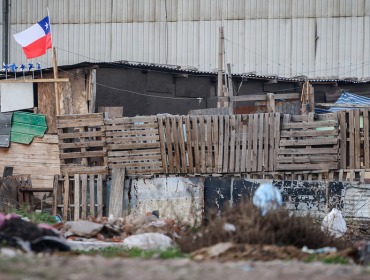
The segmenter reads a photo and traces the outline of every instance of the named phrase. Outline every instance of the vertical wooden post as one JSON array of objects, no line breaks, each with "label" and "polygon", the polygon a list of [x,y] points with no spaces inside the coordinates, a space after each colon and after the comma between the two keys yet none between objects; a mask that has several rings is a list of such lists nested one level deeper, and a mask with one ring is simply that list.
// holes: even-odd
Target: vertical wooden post
[{"label": "vertical wooden post", "polygon": [[231,101],[231,97],[235,96],[234,95],[232,79],[231,67],[230,63],[227,64],[228,74],[229,89],[229,93],[228,95],[229,99],[229,103],[228,105],[230,106],[227,106],[233,109],[234,105],[233,107],[233,103],[235,102]]},{"label": "vertical wooden post", "polygon": [[[223,28],[222,25],[219,29],[219,46],[218,65],[218,88],[217,95],[218,97],[222,97],[223,95],[223,75],[222,71],[223,67]],[[220,108],[224,106],[224,102],[222,102],[218,101],[217,106],[219,108]]]},{"label": "vertical wooden post", "polygon": [[[60,111],[59,96],[58,86],[57,82],[54,82],[55,90],[56,109],[56,115],[60,115]],[[54,79],[57,79],[58,77],[57,61],[56,56],[56,51],[54,46],[53,49],[53,65]]]},{"label": "vertical wooden post", "polygon": [[309,112],[311,113],[315,113],[315,109],[314,94],[314,89],[312,85],[310,83],[308,89],[309,97],[308,95],[309,108]]},{"label": "vertical wooden post", "polygon": [[275,113],[275,100],[274,93],[267,93],[267,113]]}]

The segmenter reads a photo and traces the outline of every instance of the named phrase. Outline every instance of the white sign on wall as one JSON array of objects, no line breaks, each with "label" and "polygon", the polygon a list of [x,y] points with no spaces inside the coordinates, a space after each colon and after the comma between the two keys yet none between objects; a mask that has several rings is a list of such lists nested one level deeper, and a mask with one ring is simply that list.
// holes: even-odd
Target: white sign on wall
[{"label": "white sign on wall", "polygon": [[25,109],[33,108],[34,106],[33,83],[1,83],[1,112],[7,112]]}]

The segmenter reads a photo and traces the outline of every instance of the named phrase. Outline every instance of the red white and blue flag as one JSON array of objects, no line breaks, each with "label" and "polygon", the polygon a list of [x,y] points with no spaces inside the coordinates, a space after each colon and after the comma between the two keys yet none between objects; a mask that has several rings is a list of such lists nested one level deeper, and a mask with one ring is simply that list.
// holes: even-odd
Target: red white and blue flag
[{"label": "red white and blue flag", "polygon": [[47,16],[36,24],[32,26],[24,31],[14,35],[16,42],[20,44],[22,47],[27,59],[38,57],[45,54],[47,49],[52,48],[52,43],[50,25],[49,17]]}]

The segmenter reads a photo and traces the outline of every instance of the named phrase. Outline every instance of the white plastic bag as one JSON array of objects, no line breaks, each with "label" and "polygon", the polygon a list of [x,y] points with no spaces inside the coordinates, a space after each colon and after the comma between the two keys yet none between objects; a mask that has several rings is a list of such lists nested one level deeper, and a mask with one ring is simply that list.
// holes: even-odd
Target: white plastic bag
[{"label": "white plastic bag", "polygon": [[329,233],[337,238],[341,237],[346,233],[347,229],[346,223],[342,216],[341,211],[338,210],[334,208],[324,219],[321,227],[322,231],[328,231]]},{"label": "white plastic bag", "polygon": [[129,249],[134,248],[138,248],[144,250],[165,250],[173,247],[172,240],[172,239],[167,236],[163,234],[157,233],[145,233],[143,234],[133,235],[124,239],[123,245],[129,248]]},{"label": "white plastic bag", "polygon": [[270,184],[261,184],[257,189],[254,194],[253,197],[253,204],[260,208],[262,210],[262,214],[265,215],[267,211],[271,210],[272,209],[276,209],[277,205],[281,206],[282,204],[282,197],[280,191],[275,187]]}]

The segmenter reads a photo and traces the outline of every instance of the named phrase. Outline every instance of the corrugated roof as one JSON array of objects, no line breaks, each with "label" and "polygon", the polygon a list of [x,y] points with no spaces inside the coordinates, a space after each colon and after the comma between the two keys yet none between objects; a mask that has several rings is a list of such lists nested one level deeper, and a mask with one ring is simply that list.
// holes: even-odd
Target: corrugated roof
[{"label": "corrugated roof", "polygon": [[[96,66],[102,68],[117,68],[122,67],[127,68],[153,70],[163,72],[179,73],[195,75],[217,77],[217,71],[200,71],[193,67],[186,66],[170,65],[150,63],[126,61],[117,61],[115,62],[98,62],[100,63],[84,62],[70,65],[58,66],[59,69],[66,70],[91,67]],[[303,76],[297,76],[289,78],[287,77],[279,77],[275,75],[257,75],[253,73],[245,73],[241,74],[233,73],[233,77],[257,79],[273,80],[285,82],[305,82],[306,78]],[[336,82],[355,83],[370,83],[370,77],[361,79],[355,78],[350,78],[340,79],[337,77],[320,77],[318,78],[308,78],[308,81],[314,83],[332,83]],[[5,72],[0,70],[0,79],[5,79]],[[52,68],[42,69],[43,73],[52,72]],[[13,72],[8,72],[8,78],[14,77]],[[27,71],[25,75],[32,75],[32,71]],[[37,75],[41,72],[36,69],[35,74]]]}]

